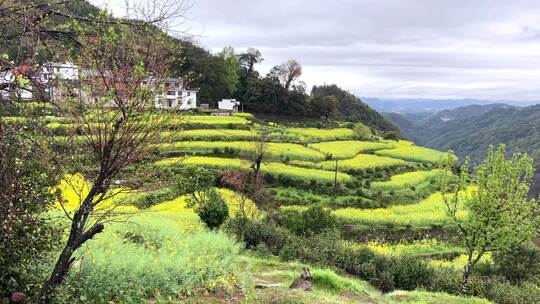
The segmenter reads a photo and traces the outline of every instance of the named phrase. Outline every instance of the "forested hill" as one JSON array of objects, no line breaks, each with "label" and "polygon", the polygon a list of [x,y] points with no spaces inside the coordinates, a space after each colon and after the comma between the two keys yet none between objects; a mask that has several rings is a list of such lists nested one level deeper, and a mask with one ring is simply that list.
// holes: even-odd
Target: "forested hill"
[{"label": "forested hill", "polygon": [[385,118],[381,114],[374,110],[351,93],[343,90],[336,85],[325,85],[321,86],[314,86],[311,92],[311,97],[312,99],[324,97],[334,97],[336,102],[336,114],[340,119],[355,121],[360,121],[367,125],[379,130],[400,132],[398,128]]},{"label": "forested hill", "polygon": [[489,145],[506,144],[510,152],[526,152],[536,160],[537,171],[534,194],[540,193],[540,104],[521,108],[500,104],[481,106],[469,106],[440,112],[424,119],[412,120],[405,115],[390,113],[383,114],[400,128],[405,136],[413,140],[418,144],[442,150],[453,149],[459,157],[469,156],[474,163],[485,157],[485,151]]},{"label": "forested hill", "polygon": [[[392,131],[399,132],[398,128],[388,121],[384,117],[354,96],[335,85],[315,86],[310,94],[307,94],[305,85],[302,81],[302,65],[294,59],[283,58],[284,62],[275,66],[265,75],[258,74],[256,66],[265,59],[259,50],[251,48],[242,53],[238,53],[231,47],[224,47],[220,53],[212,53],[189,39],[168,36],[172,55],[176,58],[173,63],[170,71],[172,75],[182,77],[191,88],[198,89],[198,103],[207,103],[214,108],[222,98],[234,98],[242,102],[244,110],[250,113],[276,115],[282,117],[319,119],[361,122],[374,129],[386,132]],[[86,1],[73,1],[68,5],[57,8],[68,15],[84,17],[91,17],[99,14],[99,9]],[[50,49],[43,53],[42,61],[65,60],[68,55],[65,50]],[[61,28],[66,19],[61,16],[53,21]],[[53,4],[50,0],[41,0]],[[332,78],[325,81],[332,82]]]}]

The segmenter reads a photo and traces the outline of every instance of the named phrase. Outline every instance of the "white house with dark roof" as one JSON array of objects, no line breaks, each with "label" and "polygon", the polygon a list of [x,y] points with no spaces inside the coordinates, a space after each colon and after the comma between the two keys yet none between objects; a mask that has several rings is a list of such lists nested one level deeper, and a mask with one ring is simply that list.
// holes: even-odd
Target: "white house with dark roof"
[{"label": "white house with dark roof", "polygon": [[164,92],[157,95],[155,105],[156,108],[167,109],[171,109],[175,108],[177,109],[186,110],[193,109],[197,107],[197,91],[185,88],[182,79],[177,77],[172,77],[165,80],[164,84],[165,88]]}]

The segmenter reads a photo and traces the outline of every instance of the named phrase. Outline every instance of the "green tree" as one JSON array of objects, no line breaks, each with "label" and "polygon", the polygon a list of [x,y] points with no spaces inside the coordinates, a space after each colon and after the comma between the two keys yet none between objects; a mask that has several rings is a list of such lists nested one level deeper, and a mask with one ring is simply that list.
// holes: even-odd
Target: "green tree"
[{"label": "green tree", "polygon": [[360,122],[358,122],[354,124],[352,129],[355,133],[355,134],[358,139],[367,140],[371,140],[372,138],[372,133],[371,129],[362,123]]},{"label": "green tree", "polygon": [[13,124],[7,123],[1,118],[3,110],[12,106],[6,103],[0,103],[0,249],[0,303],[2,298],[7,297],[14,291],[35,292],[28,287],[40,283],[33,281],[32,274],[43,264],[47,262],[51,252],[60,242],[61,231],[54,221],[42,215],[48,210],[54,205],[54,194],[50,190],[59,180],[59,157],[51,149],[50,139],[43,125],[29,117],[30,112],[18,113],[26,116],[26,120]]},{"label": "green tree", "polygon": [[458,229],[462,241],[467,253],[467,262],[463,270],[462,293],[469,293],[469,277],[475,265],[487,252],[505,251],[515,247],[530,239],[537,233],[540,223],[536,210],[537,204],[527,198],[534,170],[532,159],[524,154],[514,154],[509,160],[505,158],[505,146],[501,145],[497,150],[490,146],[486,160],[477,166],[473,174],[469,176],[468,161],[462,166],[458,175],[451,174],[453,159],[449,157],[445,166],[445,173],[438,178],[438,184],[442,192],[448,217]]},{"label": "green tree", "polygon": [[310,111],[313,116],[318,117],[323,117],[328,118],[332,117],[336,114],[337,108],[337,99],[333,96],[316,96],[310,99]]},{"label": "green tree", "polygon": [[240,68],[240,63],[238,57],[235,53],[234,48],[230,46],[223,49],[218,55],[223,61],[225,66],[224,85],[230,97],[235,93],[238,88],[240,80],[240,74],[239,76]]},{"label": "green tree", "polygon": [[177,186],[181,192],[186,193],[190,196],[187,199],[187,206],[194,209],[204,223],[211,229],[217,228],[225,221],[229,214],[227,205],[226,204],[220,195],[215,189],[215,179],[213,173],[209,170],[202,167],[188,167],[179,177],[177,181]]},{"label": "green tree", "polygon": [[222,197],[214,188],[209,188],[205,193],[205,199],[200,203],[194,206],[195,211],[203,222],[206,224],[209,229],[216,229],[220,227],[225,221],[228,218],[229,214],[228,206]]}]

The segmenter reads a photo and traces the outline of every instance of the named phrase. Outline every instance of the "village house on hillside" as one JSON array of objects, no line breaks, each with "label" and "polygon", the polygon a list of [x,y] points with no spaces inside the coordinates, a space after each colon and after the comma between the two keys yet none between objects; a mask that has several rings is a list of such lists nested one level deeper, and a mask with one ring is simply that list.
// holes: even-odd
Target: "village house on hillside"
[{"label": "village house on hillside", "polygon": [[222,110],[226,110],[234,112],[238,112],[240,109],[240,102],[235,99],[222,99],[222,100],[218,102],[218,109]]},{"label": "village house on hillside", "polygon": [[[52,62],[47,62],[38,70],[33,71],[38,73],[39,84],[48,98],[53,98],[58,95],[66,93],[64,88],[60,88],[58,80],[65,81],[68,87],[69,94],[75,94],[78,90],[78,94],[84,99],[83,92],[79,91],[81,78],[90,77],[96,72],[82,70],[76,65],[69,62],[60,63]],[[187,89],[180,77],[169,77],[164,82],[164,92],[157,93],[154,107],[162,109],[176,109],[187,110],[197,108],[197,90]],[[12,93],[11,86],[16,83],[18,75],[24,75],[22,69],[30,69],[30,67],[24,65],[0,74],[0,84],[4,84],[4,88],[0,90],[0,94],[5,97]],[[34,98],[31,85],[24,89],[19,89],[17,93],[23,100],[30,100]],[[143,85],[148,84],[143,81]]]},{"label": "village house on hillside", "polygon": [[185,110],[193,109],[197,107],[197,91],[195,90],[188,89],[185,87],[182,79],[177,77],[173,77],[166,79],[164,83],[165,87],[165,91],[162,93],[156,96],[156,100],[155,107],[164,109],[175,108]]}]

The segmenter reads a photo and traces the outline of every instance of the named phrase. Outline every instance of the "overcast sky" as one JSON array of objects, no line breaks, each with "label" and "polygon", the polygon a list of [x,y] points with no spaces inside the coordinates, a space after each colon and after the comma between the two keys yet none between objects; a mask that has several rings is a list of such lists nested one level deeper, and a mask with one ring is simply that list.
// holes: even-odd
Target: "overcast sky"
[{"label": "overcast sky", "polygon": [[[264,73],[272,66],[292,57],[300,62],[304,68],[302,78],[308,86],[334,83],[360,96],[426,98],[473,98],[499,100],[540,100],[540,1],[426,0],[283,0],[262,1],[246,0],[192,0],[193,5],[188,14],[188,19],[183,29],[187,29],[201,45],[215,52],[230,44],[239,52],[253,46],[261,51],[265,60],[258,70]],[[115,1],[93,0],[97,4],[107,3],[119,15],[121,10],[113,5]]]}]

